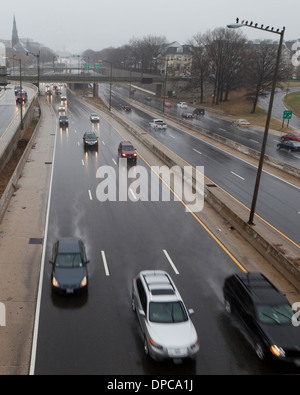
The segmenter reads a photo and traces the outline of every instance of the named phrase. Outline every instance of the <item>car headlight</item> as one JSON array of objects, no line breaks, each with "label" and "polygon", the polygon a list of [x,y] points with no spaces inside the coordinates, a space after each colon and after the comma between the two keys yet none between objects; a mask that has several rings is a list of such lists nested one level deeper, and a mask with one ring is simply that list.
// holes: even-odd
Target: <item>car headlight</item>
[{"label": "car headlight", "polygon": [[196,342],[191,345],[191,349],[193,350],[199,346],[199,339],[197,338]]},{"label": "car headlight", "polygon": [[52,281],[52,285],[55,287],[59,287],[59,284],[55,277],[53,277]]},{"label": "car headlight", "polygon": [[275,356],[278,357],[285,357],[285,352],[282,348],[277,346],[278,345],[272,345],[270,348],[271,353]]},{"label": "car headlight", "polygon": [[149,340],[152,346],[157,349],[161,351],[163,350],[163,347],[155,342],[154,342],[152,338],[150,336]]},{"label": "car headlight", "polygon": [[81,282],[81,287],[85,287],[87,284],[87,277],[85,276]]}]

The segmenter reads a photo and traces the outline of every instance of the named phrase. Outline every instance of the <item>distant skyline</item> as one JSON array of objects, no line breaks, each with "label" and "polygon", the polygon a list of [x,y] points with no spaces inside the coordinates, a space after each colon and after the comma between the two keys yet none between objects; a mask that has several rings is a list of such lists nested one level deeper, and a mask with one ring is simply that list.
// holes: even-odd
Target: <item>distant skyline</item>
[{"label": "distant skyline", "polygon": [[[276,29],[286,27],[285,40],[300,39],[300,26],[299,19],[300,9],[299,0],[253,0],[246,3],[236,0],[215,0],[211,2],[196,0],[152,0],[148,2],[141,0],[105,0],[86,0],[82,2],[75,2],[68,0],[52,0],[48,2],[41,2],[37,0],[16,0],[5,3],[5,15],[2,14],[0,28],[0,39],[11,40],[14,14],[16,19],[19,37],[32,39],[41,43],[55,51],[65,50],[74,53],[80,53],[87,49],[91,49],[96,51],[109,47],[119,47],[126,44],[133,38],[142,38],[149,35],[160,36],[165,36],[168,42],[177,41],[185,45],[196,33],[204,33],[219,27],[224,27],[230,23],[234,23],[237,17],[257,23],[272,26]],[[241,28],[247,39],[279,39],[276,35],[247,28]]]}]

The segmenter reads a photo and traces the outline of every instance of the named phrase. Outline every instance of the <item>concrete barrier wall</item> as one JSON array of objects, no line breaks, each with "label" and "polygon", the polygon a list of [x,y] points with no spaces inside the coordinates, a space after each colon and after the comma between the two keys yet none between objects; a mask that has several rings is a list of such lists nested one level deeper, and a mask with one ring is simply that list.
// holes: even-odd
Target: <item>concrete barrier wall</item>
[{"label": "concrete barrier wall", "polygon": [[[2,221],[9,204],[11,198],[16,190],[18,181],[20,177],[33,145],[37,135],[39,128],[41,117],[34,131],[30,140],[27,145],[21,158],[2,196],[0,200],[0,224]],[[31,124],[33,118],[34,108],[34,99],[31,104],[26,114],[26,121],[24,120],[24,128],[22,131],[20,125],[17,129],[14,135],[10,144],[9,144],[7,149],[12,151],[8,153],[6,157],[7,161],[8,161],[18,143],[19,139],[23,136],[25,132],[27,127]],[[2,160],[1,156],[0,163]]]},{"label": "concrete barrier wall", "polygon": [[36,87],[36,92],[25,113],[23,119],[23,124],[24,126],[22,131],[20,123],[16,127],[12,125],[11,128],[15,127],[15,131],[12,131],[12,135],[10,140],[7,144],[0,157],[0,170],[1,172],[8,162],[15,151],[17,147],[18,141],[23,138],[24,134],[31,123],[33,118],[34,113],[35,101],[37,97],[38,92]]}]

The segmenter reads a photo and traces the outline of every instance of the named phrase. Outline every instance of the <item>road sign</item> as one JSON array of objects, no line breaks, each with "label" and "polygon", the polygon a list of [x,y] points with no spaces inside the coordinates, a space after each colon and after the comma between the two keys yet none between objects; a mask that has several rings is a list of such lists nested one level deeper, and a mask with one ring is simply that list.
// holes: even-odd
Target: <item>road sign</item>
[{"label": "road sign", "polygon": [[288,110],[285,110],[283,113],[283,119],[288,119],[288,120],[292,118],[292,116],[293,112]]},{"label": "road sign", "polygon": [[90,64],[86,63],[85,62],[84,69],[88,70],[89,68],[90,70]]},{"label": "road sign", "polygon": [[95,63],[94,65],[94,69],[100,69],[100,64],[99,63]]}]

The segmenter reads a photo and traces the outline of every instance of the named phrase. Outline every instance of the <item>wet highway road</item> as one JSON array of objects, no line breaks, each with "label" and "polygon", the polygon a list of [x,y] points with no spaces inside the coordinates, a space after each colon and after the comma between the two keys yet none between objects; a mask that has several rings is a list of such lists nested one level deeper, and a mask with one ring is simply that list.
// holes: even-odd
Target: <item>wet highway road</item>
[{"label": "wet highway road", "polygon": [[[20,116],[20,107],[16,105],[15,99],[14,86],[12,86],[3,93],[0,97],[0,139],[4,134],[11,123],[15,119]],[[28,92],[29,100],[27,104],[23,106],[23,114],[24,116],[27,106],[28,108],[29,103],[32,98],[34,93],[33,89],[27,88],[29,87],[24,86],[24,89]]]},{"label": "wet highway road", "polygon": [[[215,117],[207,110],[205,116],[197,119],[189,120],[185,120],[185,122],[197,125],[224,137],[239,143],[255,150],[260,151],[263,137],[263,132],[251,126],[246,128],[232,125],[232,122],[224,119]],[[280,140],[279,136],[276,136],[269,133],[266,149],[266,154],[274,158],[297,168],[300,168],[300,153],[288,153],[282,150],[277,152],[277,144]],[[159,110],[162,110],[162,100],[151,96],[151,102],[145,100],[147,93],[137,90],[134,94],[134,99],[140,102]],[[172,108],[165,108],[165,112],[180,118],[182,113],[185,112],[193,111],[193,107],[189,106],[188,110],[184,109],[177,109],[176,104],[174,102]],[[280,107],[281,101],[280,92],[275,98],[273,114],[280,119],[283,113],[283,110],[277,108]],[[128,97],[128,90],[120,85],[118,88],[114,88],[114,93],[115,97],[125,98]],[[261,99],[261,104],[267,111],[269,100],[269,95],[265,98]],[[296,118],[294,115],[293,122],[296,122]],[[107,91],[107,86],[104,92]]]},{"label": "wet highway road", "polygon": [[15,96],[13,88],[12,90],[7,90],[0,98],[0,121],[1,119],[0,126],[0,137],[1,137],[14,118],[18,117],[19,111],[19,110],[15,102]]},{"label": "wet highway road", "polygon": [[[117,147],[122,137],[109,123],[102,119],[98,130],[100,143],[98,153],[84,150],[82,144],[83,131],[91,129],[89,118],[91,111],[69,94],[67,112],[70,118],[69,130],[58,130],[57,135],[48,231],[36,355],[35,374],[99,374],[103,375],[132,374],[273,374],[274,370],[260,362],[238,328],[239,324],[225,314],[222,298],[222,287],[225,276],[241,270],[232,259],[185,209],[181,203],[173,201],[167,202],[99,202],[95,196],[99,182],[96,178],[97,169],[101,166],[114,166],[118,163]],[[178,287],[187,307],[195,310],[193,321],[199,335],[200,351],[195,362],[186,361],[181,365],[176,365],[172,362],[156,363],[144,355],[141,335],[136,317],[131,308],[131,280],[139,271],[145,269],[162,269],[168,271]],[[66,236],[80,236],[86,244],[89,263],[90,282],[88,295],[65,297],[52,295],[50,287],[50,267],[48,263],[53,243],[57,238]],[[180,274],[176,274],[162,250],[167,251]],[[102,250],[106,257],[108,272],[104,268]],[[139,156],[138,163],[146,167],[149,175],[149,168]],[[58,105],[54,97],[53,104]]]},{"label": "wet highway road", "polygon": [[[182,132],[180,129],[170,126],[164,131],[151,131],[148,125],[152,117],[135,108],[132,113],[122,113],[127,117],[143,128],[152,136],[169,148],[182,158],[188,163],[194,166],[204,166],[205,176],[221,187],[227,192],[248,207],[251,207],[252,198],[257,171],[256,167],[241,160],[209,144],[202,141],[191,135]],[[299,215],[300,209],[299,190],[300,189],[263,171],[260,187],[256,210],[256,213],[297,244],[300,245],[300,236]],[[120,95],[119,90],[113,91],[112,102],[113,106],[121,110],[121,106],[127,103]],[[102,88],[101,93],[107,96],[108,91],[106,86],[106,90]]]}]

